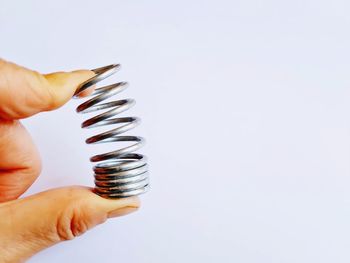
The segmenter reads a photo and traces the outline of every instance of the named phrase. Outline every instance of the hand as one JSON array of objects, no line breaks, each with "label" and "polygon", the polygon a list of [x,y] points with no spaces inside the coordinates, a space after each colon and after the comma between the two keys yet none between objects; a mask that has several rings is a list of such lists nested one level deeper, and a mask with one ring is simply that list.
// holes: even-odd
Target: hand
[{"label": "hand", "polygon": [[[38,73],[0,59],[0,262],[22,262],[38,252],[61,241],[70,240],[109,218],[123,215],[135,211],[139,206],[139,201],[137,197],[114,200],[110,200],[99,197],[86,187],[71,187],[54,189],[17,200],[31,185],[40,174],[41,166],[40,158],[36,148],[32,141],[30,136],[19,120],[29,117],[42,111],[49,111],[59,108],[71,98],[79,84],[95,75],[92,71],[82,70],[71,72],[60,72],[44,75]],[[84,92],[83,96],[90,92]]]}]

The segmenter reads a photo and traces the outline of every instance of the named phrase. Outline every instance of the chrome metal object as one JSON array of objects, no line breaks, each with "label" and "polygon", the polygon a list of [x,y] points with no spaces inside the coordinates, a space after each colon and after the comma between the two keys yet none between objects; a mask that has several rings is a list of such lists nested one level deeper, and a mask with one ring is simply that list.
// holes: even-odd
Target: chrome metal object
[{"label": "chrome metal object", "polygon": [[[133,99],[123,99],[104,102],[125,89],[127,85],[125,81],[97,88],[86,101],[78,106],[76,110],[79,113],[88,113],[98,111],[107,110],[82,122],[82,128],[93,128],[103,126],[116,125],[113,129],[95,135],[86,139],[87,144],[107,143],[116,142],[128,142],[132,144],[106,153],[96,154],[89,159],[97,164],[93,168],[95,180],[95,193],[103,197],[110,198],[120,198],[138,195],[147,192],[149,185],[147,158],[141,154],[134,153],[144,145],[145,140],[140,136],[120,135],[136,127],[140,122],[139,117],[116,117],[116,116],[129,109],[136,103]],[[75,94],[75,98],[83,91],[116,73],[120,66],[119,64],[114,64],[92,70],[96,75],[80,85]]]}]

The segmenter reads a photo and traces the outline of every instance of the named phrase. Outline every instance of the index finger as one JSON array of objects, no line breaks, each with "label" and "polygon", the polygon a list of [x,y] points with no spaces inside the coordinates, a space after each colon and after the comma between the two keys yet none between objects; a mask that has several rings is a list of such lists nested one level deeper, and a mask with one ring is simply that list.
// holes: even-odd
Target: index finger
[{"label": "index finger", "polygon": [[40,112],[53,110],[59,108],[71,99],[79,85],[95,75],[94,71],[86,70],[81,70],[70,72],[58,72],[44,75],[37,72],[0,59],[0,118],[8,120],[11,119],[20,119],[28,117]]}]

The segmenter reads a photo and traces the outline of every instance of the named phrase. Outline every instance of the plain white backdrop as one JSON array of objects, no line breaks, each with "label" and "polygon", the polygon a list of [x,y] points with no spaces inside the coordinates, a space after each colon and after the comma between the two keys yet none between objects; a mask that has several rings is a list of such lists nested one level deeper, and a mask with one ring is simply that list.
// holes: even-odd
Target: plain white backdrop
[{"label": "plain white backdrop", "polygon": [[[97,67],[112,63],[122,63],[123,70],[105,83],[128,80],[131,87],[119,97],[134,97],[138,104],[128,113],[142,117],[144,123],[131,133],[147,137],[148,145],[142,150],[150,159],[152,187],[150,192],[142,197],[143,205],[139,212],[104,224],[71,242],[62,243],[35,256],[28,262],[92,262],[155,263],[204,262],[269,263],[350,262],[350,72],[350,5],[348,1],[277,0],[161,1],[64,0],[50,1],[39,0],[21,1],[0,0],[0,56],[4,58],[43,72]],[[101,151],[83,143],[87,135],[80,127],[83,117],[74,112],[79,102],[75,100],[55,112],[44,113],[24,121],[39,147],[44,164],[42,175],[31,188],[29,194],[60,186],[75,184],[94,185],[89,156]],[[110,150],[113,145],[104,145],[103,150]]]}]

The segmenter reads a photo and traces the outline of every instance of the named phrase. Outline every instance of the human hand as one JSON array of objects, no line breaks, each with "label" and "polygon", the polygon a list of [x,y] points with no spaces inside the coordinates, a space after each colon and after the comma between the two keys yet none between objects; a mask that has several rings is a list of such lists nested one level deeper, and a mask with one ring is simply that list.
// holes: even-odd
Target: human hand
[{"label": "human hand", "polygon": [[[38,252],[61,241],[73,239],[96,225],[104,222],[108,218],[124,215],[134,211],[139,207],[139,201],[137,197],[110,200],[99,197],[86,187],[69,187],[50,190],[24,198],[18,199],[31,185],[39,175],[41,170],[41,160],[29,134],[19,120],[33,115],[43,111],[49,111],[59,108],[71,98],[79,84],[95,75],[92,71],[82,70],[71,72],[60,72],[44,75],[5,61],[0,59],[0,262],[22,262]],[[88,94],[92,90],[83,92],[83,96]]]}]

